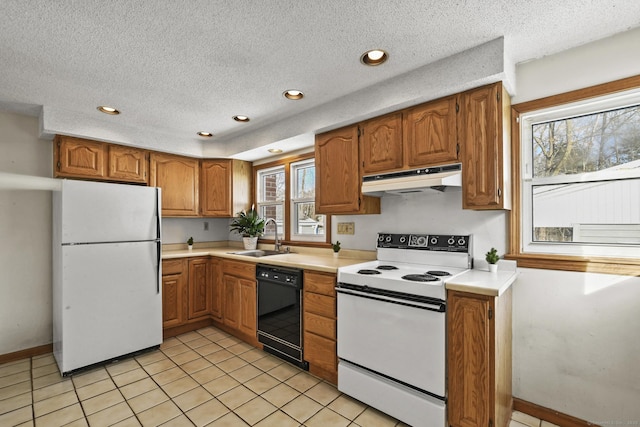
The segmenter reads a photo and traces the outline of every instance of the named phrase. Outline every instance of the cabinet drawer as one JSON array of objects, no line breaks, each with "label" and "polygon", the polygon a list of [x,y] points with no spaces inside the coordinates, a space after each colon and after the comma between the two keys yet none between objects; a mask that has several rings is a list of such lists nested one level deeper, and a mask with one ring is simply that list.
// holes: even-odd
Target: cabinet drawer
[{"label": "cabinet drawer", "polygon": [[227,260],[223,260],[223,270],[224,274],[232,275],[238,277],[246,278],[251,280],[255,280],[255,274],[256,268],[255,264]]},{"label": "cabinet drawer", "polygon": [[320,336],[334,340],[336,339],[336,320],[331,318],[326,317],[307,312],[305,312],[304,317],[304,327],[305,331],[311,332]]},{"label": "cabinet drawer", "polygon": [[305,290],[311,292],[325,295],[333,297],[335,294],[336,276],[333,274],[324,274],[312,272],[304,271],[304,286]]},{"label": "cabinet drawer", "polygon": [[313,313],[322,316],[332,318],[336,318],[336,298],[305,291],[303,305],[305,312]]},{"label": "cabinet drawer", "polygon": [[184,271],[185,267],[183,259],[177,259],[173,260],[162,260],[162,275],[180,274]]},{"label": "cabinet drawer", "polygon": [[304,331],[304,358],[310,363],[328,371],[335,371],[337,364],[336,342],[332,340]]}]

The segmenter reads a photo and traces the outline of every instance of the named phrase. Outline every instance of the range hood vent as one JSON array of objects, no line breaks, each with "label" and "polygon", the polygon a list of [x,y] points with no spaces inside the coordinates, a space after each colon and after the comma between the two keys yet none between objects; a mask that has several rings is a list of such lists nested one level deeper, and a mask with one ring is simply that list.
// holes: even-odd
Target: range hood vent
[{"label": "range hood vent", "polygon": [[394,172],[384,174],[372,175],[363,177],[362,194],[382,195],[383,193],[404,194],[436,190],[443,191],[450,187],[461,187],[461,163],[449,165]]}]

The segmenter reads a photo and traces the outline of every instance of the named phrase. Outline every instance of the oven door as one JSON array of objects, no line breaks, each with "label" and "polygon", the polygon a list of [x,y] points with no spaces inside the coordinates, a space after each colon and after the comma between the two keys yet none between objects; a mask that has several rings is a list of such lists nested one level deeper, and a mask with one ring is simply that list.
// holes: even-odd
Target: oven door
[{"label": "oven door", "polygon": [[[409,300],[379,293],[372,294],[369,288],[341,284],[337,289],[337,307],[338,323],[337,352],[340,359],[402,383],[444,401],[445,395],[445,303],[441,300]],[[359,288],[365,291],[355,290]]]}]

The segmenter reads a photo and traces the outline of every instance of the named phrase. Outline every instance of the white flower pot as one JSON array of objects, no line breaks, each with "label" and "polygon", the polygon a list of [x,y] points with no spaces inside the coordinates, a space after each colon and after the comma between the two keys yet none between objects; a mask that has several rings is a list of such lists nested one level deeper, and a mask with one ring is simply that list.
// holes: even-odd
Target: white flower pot
[{"label": "white flower pot", "polygon": [[254,237],[243,237],[243,242],[245,251],[246,250],[255,250],[257,247],[258,236]]},{"label": "white flower pot", "polygon": [[333,256],[334,258],[338,258],[339,256],[339,252],[333,252]]},{"label": "white flower pot", "polygon": [[489,272],[493,273],[497,273],[498,269],[498,265],[496,264],[488,264],[489,270]]},{"label": "white flower pot", "polygon": [[188,245],[188,251],[192,251],[193,247],[193,245]]}]

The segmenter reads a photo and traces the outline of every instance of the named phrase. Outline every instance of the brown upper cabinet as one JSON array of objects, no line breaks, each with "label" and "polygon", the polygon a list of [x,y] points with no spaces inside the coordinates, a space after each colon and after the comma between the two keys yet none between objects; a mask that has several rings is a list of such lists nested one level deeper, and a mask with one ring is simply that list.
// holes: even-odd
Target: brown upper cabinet
[{"label": "brown upper cabinet", "polygon": [[148,155],[146,150],[110,144],[79,138],[57,135],[54,140],[54,177],[77,178],[123,182],[139,183],[143,184],[147,183]]},{"label": "brown upper cabinet", "polygon": [[236,213],[249,208],[251,194],[252,172],[251,164],[245,161],[226,159],[220,160],[202,160],[201,165],[201,198],[200,203],[202,216],[213,217],[233,217]]},{"label": "brown upper cabinet", "polygon": [[458,117],[458,138],[461,146],[462,174],[463,208],[482,210],[511,208],[510,188],[508,184],[510,177],[510,118],[510,97],[503,87],[503,83],[499,82],[462,93],[460,97],[460,113]]},{"label": "brown upper cabinet", "polygon": [[456,126],[456,114],[457,96],[452,96],[444,98],[404,110],[403,111],[403,125],[404,165],[409,168],[447,164],[458,161],[458,148]]},{"label": "brown upper cabinet", "polygon": [[148,153],[144,150],[134,148],[115,145],[109,145],[108,149],[109,161],[108,177],[112,179],[120,181],[144,183],[147,183],[148,157]]},{"label": "brown upper cabinet", "polygon": [[362,169],[363,175],[373,174],[401,168],[403,165],[403,140],[402,135],[403,117],[401,112],[380,117],[364,122],[360,126],[360,145],[362,156]]},{"label": "brown upper cabinet", "polygon": [[199,216],[199,160],[192,158],[153,152],[150,156],[150,176],[149,185],[162,188],[162,215],[167,216]]},{"label": "brown upper cabinet", "polygon": [[363,196],[361,192],[361,182],[358,133],[358,125],[352,125],[322,134],[316,135],[315,148],[316,188],[315,205],[316,213],[327,214],[351,214],[380,213],[380,199],[375,197]]}]

